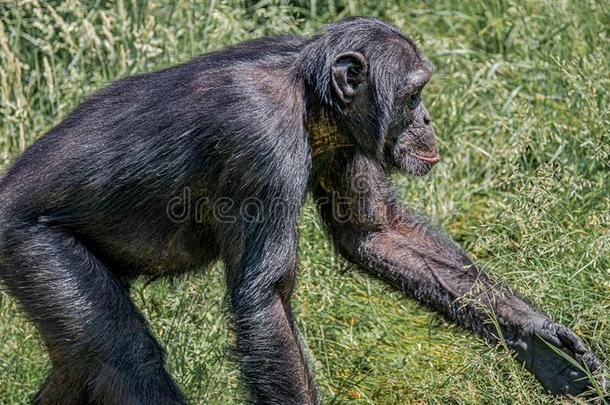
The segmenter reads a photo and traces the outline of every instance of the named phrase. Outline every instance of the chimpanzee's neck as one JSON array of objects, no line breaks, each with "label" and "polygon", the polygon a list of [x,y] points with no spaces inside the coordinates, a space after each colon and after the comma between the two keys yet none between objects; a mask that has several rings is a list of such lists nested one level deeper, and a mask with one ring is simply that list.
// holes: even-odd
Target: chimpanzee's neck
[{"label": "chimpanzee's neck", "polygon": [[316,157],[324,153],[334,149],[353,146],[351,140],[341,133],[335,124],[331,122],[326,114],[322,113],[315,117],[309,118],[306,123],[306,129],[308,136],[308,140],[312,150],[312,157]]}]

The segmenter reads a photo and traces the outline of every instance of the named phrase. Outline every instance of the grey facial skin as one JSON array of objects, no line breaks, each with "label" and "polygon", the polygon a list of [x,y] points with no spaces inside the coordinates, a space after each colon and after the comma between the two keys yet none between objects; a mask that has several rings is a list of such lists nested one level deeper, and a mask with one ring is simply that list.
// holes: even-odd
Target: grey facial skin
[{"label": "grey facial skin", "polygon": [[[167,69],[122,79],[95,93],[21,155],[0,179],[0,278],[38,329],[51,358],[52,371],[32,402],[39,404],[181,404],[187,401],[165,368],[165,353],[129,296],[129,286],[137,277],[171,276],[222,261],[226,266],[227,301],[236,335],[235,349],[250,402],[264,404],[310,404],[319,402],[306,354],[293,319],[290,300],[296,274],[299,211],[308,192],[313,194],[332,240],[340,253],[359,267],[494,343],[499,334],[489,319],[494,314],[508,346],[549,391],[558,395],[582,393],[591,384],[578,369],[557,355],[547,343],[593,371],[602,369],[601,363],[574,333],[534,308],[501,281],[490,279],[458,246],[422,218],[402,206],[387,176],[395,171],[424,176],[440,158],[431,118],[420,98],[423,86],[432,77],[433,66],[420,54],[412,40],[387,23],[368,18],[350,18],[330,25],[316,37],[276,36],[240,43]],[[188,189],[196,201],[227,201],[222,217],[209,205],[186,206],[194,215],[177,221],[168,215],[167,206]],[[330,128],[349,141],[319,153],[312,153],[308,128]],[[240,209],[252,200],[273,214],[260,222]]]}]

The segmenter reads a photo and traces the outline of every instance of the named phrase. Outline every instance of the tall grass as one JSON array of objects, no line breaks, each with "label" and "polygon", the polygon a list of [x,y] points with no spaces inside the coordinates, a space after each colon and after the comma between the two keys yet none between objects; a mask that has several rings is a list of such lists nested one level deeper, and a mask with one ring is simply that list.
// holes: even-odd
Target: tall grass
[{"label": "tall grass", "polygon": [[[118,77],[163,67],[241,40],[281,32],[309,34],[325,22],[353,14],[377,16],[394,23],[414,37],[438,69],[424,95],[441,141],[443,161],[426,179],[395,178],[405,202],[432,216],[494,273],[509,280],[545,310],[580,333],[600,357],[610,362],[610,9],[606,1],[500,0],[454,0],[382,2],[357,0],[241,1],[169,1],[117,0],[113,2],[72,0],[64,1],[0,1],[0,166],[5,166],[95,89]],[[328,403],[548,403],[553,400],[502,350],[490,346],[363,275],[334,255],[310,206],[305,207],[302,220],[299,283],[295,298],[301,326],[315,362],[322,398]],[[177,281],[135,286],[135,299],[150,318],[155,332],[168,348],[171,370],[194,403],[239,403],[237,367],[227,359],[225,347],[230,338],[222,310],[222,276],[219,268],[204,275],[193,275]],[[48,360],[33,329],[11,298],[0,292],[0,403],[26,403],[48,368]]]}]

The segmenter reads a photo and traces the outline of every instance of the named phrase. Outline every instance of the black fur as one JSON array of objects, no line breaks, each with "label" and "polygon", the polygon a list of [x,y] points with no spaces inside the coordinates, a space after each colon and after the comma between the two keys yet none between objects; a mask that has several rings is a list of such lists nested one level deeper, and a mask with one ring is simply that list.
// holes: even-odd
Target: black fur
[{"label": "black fur", "polygon": [[[308,189],[318,195],[322,214],[339,249],[350,259],[493,341],[495,335],[488,325],[489,308],[495,309],[509,337],[528,339],[556,327],[548,320],[510,292],[477,294],[481,305],[458,308],[456,300],[473,289],[479,273],[460,249],[398,205],[385,179],[390,171],[400,169],[419,175],[427,173],[439,156],[429,115],[417,96],[433,70],[409,38],[390,25],[373,19],[356,18],[329,25],[321,35],[310,39],[291,36],[270,37],[238,44],[168,69],[122,79],[91,96],[58,125],[27,149],[0,180],[0,276],[40,331],[54,366],[51,374],[35,398],[35,403],[185,403],[185,399],[164,368],[164,353],[128,294],[129,284],[135,277],[168,275],[200,268],[220,259],[226,264],[229,305],[233,315],[243,376],[253,402],[282,404],[318,402],[312,377],[291,313],[290,298],[295,276],[298,214]],[[321,122],[351,142],[352,147],[328,151],[313,159],[309,144],[311,124]],[[347,220],[340,222],[330,208],[341,195],[359,202]],[[556,393],[581,392],[586,385],[563,381],[543,384]],[[564,349],[582,361],[573,345],[583,344],[573,336]],[[352,189],[359,176],[366,180],[367,190]],[[536,374],[543,373],[521,356]],[[484,287],[494,284],[484,277]]]}]

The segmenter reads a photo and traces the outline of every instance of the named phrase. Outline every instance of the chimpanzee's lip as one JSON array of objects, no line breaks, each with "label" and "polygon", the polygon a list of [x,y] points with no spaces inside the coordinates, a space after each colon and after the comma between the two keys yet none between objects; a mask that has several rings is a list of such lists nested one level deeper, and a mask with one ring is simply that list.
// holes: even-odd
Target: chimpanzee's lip
[{"label": "chimpanzee's lip", "polygon": [[419,155],[412,152],[411,156],[423,161],[427,163],[434,164],[438,163],[440,160],[440,154],[436,154],[432,156]]}]

